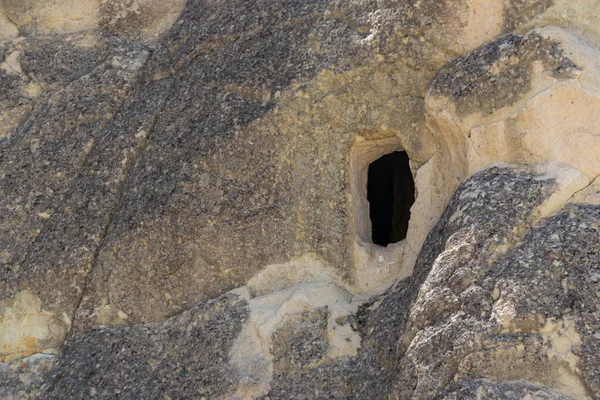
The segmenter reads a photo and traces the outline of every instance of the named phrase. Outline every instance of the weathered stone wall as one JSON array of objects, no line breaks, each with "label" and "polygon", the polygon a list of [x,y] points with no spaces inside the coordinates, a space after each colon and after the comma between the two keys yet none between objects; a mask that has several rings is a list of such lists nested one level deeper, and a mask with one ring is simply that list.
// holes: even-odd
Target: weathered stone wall
[{"label": "weathered stone wall", "polygon": [[[541,398],[593,398],[598,391],[595,241],[583,239],[594,232],[597,197],[600,73],[599,2],[467,0],[374,2],[220,1],[133,1],[5,1],[0,2],[0,182],[0,362],[0,380],[9,396],[34,396],[51,361],[35,354],[59,354],[70,344],[42,390],[46,398],[166,396],[183,397],[355,398],[395,396],[399,398],[462,398],[476,392],[494,398],[536,394]],[[407,150],[417,189],[407,239],[385,248],[371,244],[365,186],[368,163],[393,150]],[[208,350],[219,362],[201,373]],[[32,375],[14,372],[30,362]],[[204,304],[239,286],[244,289]]]},{"label": "weathered stone wall", "polygon": [[178,17],[185,5],[186,0],[171,0],[167,1],[153,0],[50,0],[46,1],[32,0],[1,0],[0,5],[0,26],[0,38],[12,38],[21,34],[25,35],[71,33],[101,28],[118,37],[135,41],[153,40],[168,30]]}]

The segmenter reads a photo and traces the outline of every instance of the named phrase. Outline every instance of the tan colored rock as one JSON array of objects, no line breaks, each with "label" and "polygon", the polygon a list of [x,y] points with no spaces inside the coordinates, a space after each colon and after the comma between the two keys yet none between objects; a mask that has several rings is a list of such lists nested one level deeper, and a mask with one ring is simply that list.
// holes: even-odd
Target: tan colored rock
[{"label": "tan colored rock", "polygon": [[14,359],[28,356],[32,354],[43,352],[48,353],[56,353],[60,350],[53,347],[65,340],[66,331],[71,323],[68,316],[64,315],[63,320],[57,319],[52,313],[42,309],[40,298],[28,291],[23,291],[12,299],[0,300],[0,362],[9,362]]},{"label": "tan colored rock", "polygon": [[[293,356],[291,349],[299,342],[306,342],[303,347],[304,351],[321,341],[320,350],[309,362],[314,366],[328,361],[346,357],[356,357],[361,341],[360,335],[351,327],[350,316],[357,312],[359,304],[350,293],[333,284],[320,283],[295,286],[285,290],[259,297],[251,298],[247,288],[238,289],[233,291],[248,300],[250,313],[246,324],[229,352],[230,363],[242,378],[233,399],[245,399],[267,394],[274,373],[282,373],[277,370],[288,364],[284,358]],[[309,321],[308,314],[316,311],[321,315],[323,332],[316,339],[309,330],[302,329],[302,325]],[[291,343],[290,336],[295,336]]]},{"label": "tan colored rock", "polygon": [[[590,181],[600,175],[600,127],[597,122],[600,114],[600,51],[584,39],[558,28],[551,27],[532,31],[522,37],[509,36],[458,59],[443,70],[433,82],[426,98],[428,128],[436,139],[440,150],[430,160],[423,171],[417,170],[417,187],[428,185],[435,194],[425,196],[436,201],[424,200],[421,192],[413,209],[426,212],[425,223],[419,226],[419,234],[413,236],[412,251],[404,257],[404,269],[409,270],[415,259],[417,249],[459,183],[473,173],[499,161],[526,164],[535,164],[550,161],[559,161],[582,172]],[[569,199],[561,199],[556,205],[563,203]]]},{"label": "tan colored rock", "polygon": [[249,280],[247,285],[253,296],[262,296],[269,293],[286,289],[293,286],[318,282],[326,282],[335,283],[341,286],[344,286],[334,268],[328,265],[314,253],[308,253],[300,257],[291,260],[287,263],[281,264],[275,264],[267,266]]},{"label": "tan colored rock", "polygon": [[133,40],[149,40],[154,39],[169,29],[178,17],[186,3],[186,0],[172,0],[168,1],[158,0],[101,0],[98,15],[98,22],[100,27],[117,36]]},{"label": "tan colored rock", "polygon": [[572,32],[583,36],[588,40],[597,46],[600,45],[600,3],[595,0],[580,0],[576,1],[564,0],[554,0],[548,3],[546,10],[537,17],[529,18],[523,25],[519,27],[519,31],[524,32],[535,27],[549,25],[560,27]]},{"label": "tan colored rock", "polygon": [[181,12],[186,2],[185,0],[164,1],[160,0],[51,0],[47,1],[29,0],[1,0],[0,5],[0,40],[6,40],[17,36],[19,32],[37,34],[69,33],[100,28],[105,30],[118,37],[136,41],[145,41],[154,39],[169,29]]},{"label": "tan colored rock", "polygon": [[502,34],[505,15],[506,2],[499,0],[467,0],[455,8],[456,17],[445,19],[446,29],[440,29],[436,26],[431,32],[437,45],[448,50],[453,52],[457,55],[463,54],[476,48],[482,44],[490,41]]},{"label": "tan colored rock", "polygon": [[[448,135],[456,128],[454,122],[431,115],[426,127],[423,96],[434,73],[452,58],[500,36],[510,26],[524,23],[507,11],[517,6],[521,15],[539,15],[548,10],[525,2],[483,1],[470,0],[449,8],[432,1],[404,5],[405,14],[397,15],[388,10],[366,15],[353,45],[370,53],[366,60],[356,67],[342,70],[322,69],[308,80],[296,79],[283,89],[254,81],[270,66],[254,72],[249,79],[233,76],[220,82],[219,71],[202,89],[248,101],[274,105],[269,111],[214,143],[218,150],[206,155],[185,155],[185,182],[169,182],[176,189],[165,197],[168,210],[144,226],[126,227],[103,248],[84,305],[92,314],[109,306],[137,321],[159,321],[187,307],[191,299],[210,298],[259,277],[262,270],[269,271],[258,280],[259,293],[266,293],[321,276],[358,292],[381,291],[396,280],[410,275],[420,247],[457,185],[486,162],[468,166],[469,148],[463,142],[463,135]],[[404,149],[411,159],[418,192],[407,237],[403,242],[385,248],[371,244],[368,206],[363,188],[367,164],[391,151]],[[176,63],[154,71],[157,81],[173,74],[192,76],[179,70],[211,54],[210,59],[226,54],[237,37],[231,32],[200,40]],[[130,1],[121,3],[105,2],[102,7],[107,16],[118,15],[117,9],[133,18],[141,18],[139,23],[125,23],[128,17],[103,19],[106,29],[130,29],[146,23],[136,11],[149,5]],[[321,275],[299,260],[309,252],[321,261],[327,272]],[[312,33],[307,43],[312,57],[320,53],[323,39]],[[132,207],[127,213],[141,219],[154,214],[154,210],[141,211]],[[495,154],[486,155],[488,162],[517,160]],[[386,45],[377,50],[376,37],[386,31]],[[205,211],[197,212],[196,193],[202,193]],[[301,265],[299,274],[274,273]],[[150,150],[162,133],[149,133]],[[133,197],[142,196],[143,189],[125,188]],[[148,169],[161,157],[157,151],[148,160]],[[503,109],[507,104],[482,104],[481,110],[495,106]],[[256,193],[250,197],[230,203],[230,199],[241,199],[242,193]],[[189,131],[180,120],[168,122],[183,125],[176,130]],[[270,217],[255,217],[268,208]],[[127,31],[131,37],[142,35],[141,31]],[[493,66],[501,73],[502,61]],[[130,204],[142,204],[142,197]],[[495,98],[487,92],[482,98]],[[530,64],[525,59],[518,67]],[[519,147],[509,142],[509,149]],[[253,217],[245,216],[251,208]]]},{"label": "tan colored rock", "polygon": [[579,192],[575,194],[571,200],[571,202],[587,204],[596,205],[600,205],[600,178],[596,178],[589,186]]},{"label": "tan colored rock", "polygon": [[[136,138],[134,147],[107,152],[118,157],[116,175],[103,178],[115,186],[107,196],[94,187],[89,189],[98,199],[77,188],[72,202],[82,208],[107,200],[96,229],[85,238],[94,244],[84,247],[86,261],[67,264],[79,273],[67,309],[77,306],[82,326],[159,321],[237,286],[247,285],[259,296],[314,281],[332,282],[351,291],[376,293],[410,274],[423,241],[457,186],[472,173],[498,161],[529,163],[558,160],[586,174],[584,178],[575,172],[568,184],[578,188],[597,175],[595,114],[597,109],[598,73],[596,50],[578,37],[552,28],[536,31],[519,40],[498,42],[463,58],[481,67],[473,71],[455,63],[444,69],[439,90],[432,89],[424,102],[427,84],[448,61],[534,19],[538,21],[569,9],[568,3],[465,0],[450,3],[430,0],[404,3],[380,9],[358,6],[354,11],[318,4],[310,15],[326,16],[314,25],[282,9],[283,17],[265,21],[275,3],[254,14],[244,3],[207,2],[206,15],[214,16],[205,37],[197,31],[196,17],[204,17],[195,3],[155,56],[116,109],[97,111],[110,125],[110,139],[101,140],[104,130],[72,146],[87,160],[91,150],[124,137]],[[99,28],[129,40],[149,40],[164,32],[176,19],[184,3],[153,0],[51,1],[45,2],[5,0],[3,4],[13,37],[17,28],[28,35],[84,30]],[[394,150],[407,151],[418,191],[406,240],[383,248],[372,244],[365,187],[368,163]],[[104,56],[92,39],[72,56],[65,57],[58,67],[82,64],[81,74],[20,67],[19,60],[28,53],[8,52],[2,69],[12,77],[27,72],[45,85],[25,81],[23,94],[44,109],[42,90],[61,90],[62,74],[88,82],[92,76],[102,88],[105,77],[90,75]],[[48,225],[63,239],[62,217],[48,206],[32,211],[32,229],[25,230],[35,238]],[[556,24],[568,25],[585,19],[581,29],[594,35],[593,3],[585,3],[590,15],[574,14]],[[27,109],[3,113],[1,137],[9,137]],[[72,227],[89,226],[86,209],[74,208]],[[35,267],[45,271],[48,249],[38,250]],[[36,135],[24,148],[39,158],[40,140]],[[76,176],[96,175],[96,168],[80,162]],[[26,277],[10,288],[13,296],[35,278]],[[127,68],[120,56],[109,58],[110,69]],[[48,115],[56,115],[56,109],[74,109],[58,98]],[[100,126],[91,116],[76,115],[78,123]],[[249,22],[231,21],[230,11],[250,17]],[[544,213],[551,213],[568,198],[559,197]],[[63,301],[61,292],[45,302],[52,304]],[[65,171],[51,171],[67,176],[75,170],[68,163]],[[61,204],[56,195],[48,195],[48,203]],[[16,216],[10,226],[26,226]],[[471,86],[482,90],[470,96],[466,91]],[[55,133],[66,133],[61,120]],[[81,185],[88,189],[90,180],[81,178]],[[320,32],[331,23],[337,30]]]},{"label": "tan colored rock", "polygon": [[4,10],[2,6],[2,2],[0,2],[0,42],[18,37],[19,33],[19,29],[17,25],[8,17]]},{"label": "tan colored rock", "polygon": [[2,0],[2,4],[8,18],[24,32],[37,32],[45,34],[54,33],[66,33],[97,28],[97,16],[100,0],[51,0],[47,1],[29,0]]},{"label": "tan colored rock", "polygon": [[[528,43],[537,42],[536,47],[550,54],[552,58],[536,57],[530,59],[530,53],[502,55],[492,64],[483,67],[487,76],[475,77],[472,84],[476,89],[451,98],[436,93],[436,87],[443,85],[443,76],[434,82],[432,91],[427,99],[430,126],[435,136],[447,142],[452,135],[460,151],[468,172],[476,171],[495,161],[526,163],[535,163],[553,160],[563,162],[580,170],[593,179],[600,173],[600,162],[595,155],[599,144],[597,118],[600,107],[600,51],[582,39],[557,28],[547,28],[529,32],[518,47],[530,46]],[[460,90],[461,81],[449,86],[454,90]]]}]

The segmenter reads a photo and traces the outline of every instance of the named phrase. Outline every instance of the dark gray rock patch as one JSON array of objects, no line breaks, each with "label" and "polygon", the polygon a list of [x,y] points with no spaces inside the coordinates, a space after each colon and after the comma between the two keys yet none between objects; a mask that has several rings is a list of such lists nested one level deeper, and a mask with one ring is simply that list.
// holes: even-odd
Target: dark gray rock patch
[{"label": "dark gray rock patch", "polygon": [[486,115],[517,102],[531,87],[534,61],[541,61],[545,69],[556,79],[568,79],[573,77],[577,67],[572,60],[565,56],[558,43],[545,39],[534,32],[524,36],[515,34],[508,35],[457,59],[444,68],[430,86],[432,94],[449,97],[456,105],[458,115],[463,116],[477,112]]},{"label": "dark gray rock patch", "polygon": [[91,397],[119,399],[143,398],[148,399],[162,399],[217,398],[235,390],[239,379],[228,365],[228,353],[237,336],[241,331],[248,314],[247,303],[236,295],[229,294],[205,304],[197,306],[159,325],[142,325],[89,330],[72,343],[60,358],[57,367],[46,382],[42,399],[87,399]]}]

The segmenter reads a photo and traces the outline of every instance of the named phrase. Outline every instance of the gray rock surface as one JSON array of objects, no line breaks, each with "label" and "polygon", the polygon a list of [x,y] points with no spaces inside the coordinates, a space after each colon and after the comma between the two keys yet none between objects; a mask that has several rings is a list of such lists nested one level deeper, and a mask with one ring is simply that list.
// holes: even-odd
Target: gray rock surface
[{"label": "gray rock surface", "polygon": [[0,363],[0,398],[7,400],[17,400],[35,398],[39,394],[39,390],[43,384],[46,376],[55,364],[56,357],[54,356],[37,354],[12,363]]},{"label": "gray rock surface", "polygon": [[540,62],[546,70],[550,71],[553,78],[560,80],[572,78],[577,71],[577,65],[564,54],[559,44],[544,38],[537,34],[522,35],[510,34],[452,62],[441,71],[431,85],[431,89],[435,95],[447,96],[456,102],[457,114],[462,116],[477,112],[487,115],[497,111],[520,100],[521,96],[531,90],[533,75],[533,63]]},{"label": "gray rock surface", "polygon": [[465,380],[450,386],[440,398],[446,400],[460,400],[482,399],[480,400],[502,399],[502,400],[531,398],[543,400],[564,400],[569,398],[543,388],[538,387],[529,383],[517,381],[504,383],[498,383],[485,380]]},{"label": "gray rock surface", "polygon": [[[555,181],[530,168],[506,165],[491,168],[475,175],[460,186],[439,223],[429,236],[412,278],[402,281],[379,298],[361,308],[352,324],[363,338],[357,357],[332,360],[324,359],[327,309],[315,309],[288,320],[275,332],[271,350],[274,360],[273,380],[264,398],[276,399],[307,398],[385,398],[389,396],[418,399],[491,398],[515,399],[530,396],[551,399],[570,398],[565,393],[582,389],[591,396],[598,388],[598,338],[594,336],[599,322],[596,261],[598,206],[569,204],[556,214],[532,226],[536,208],[543,204],[557,188]],[[160,384],[173,368],[131,372],[129,378],[121,378],[121,364],[129,371],[151,363],[145,359],[164,354],[170,367],[206,359],[202,354],[219,349],[221,362],[215,368],[226,376],[236,377],[234,369],[228,370],[226,353],[241,328],[246,303],[230,295],[209,305],[196,307],[160,327],[143,326],[92,330],[74,342],[61,358],[58,369],[47,383],[54,397],[84,398],[83,382],[99,381],[97,390],[115,394],[115,388],[127,387],[122,379],[153,375],[143,384],[132,384],[131,390],[145,390],[145,396],[171,395],[170,389]],[[234,392],[235,382],[230,380],[228,385],[213,390],[221,395]],[[507,304],[513,304],[510,322],[500,314]],[[571,356],[578,359],[578,369],[570,370]],[[580,332],[580,343],[573,338],[571,328]],[[222,378],[212,377],[205,385],[217,384]],[[175,332],[187,331],[180,343]],[[204,338],[200,343],[188,338],[199,335]],[[194,324],[196,315],[202,315],[202,323]],[[571,340],[565,348],[563,338]]]},{"label": "gray rock surface", "polygon": [[[10,399],[164,398],[361,399],[600,398],[600,189],[594,193],[598,129],[593,104],[599,104],[600,67],[594,30],[600,11],[586,0],[584,17],[562,1],[447,0],[399,1],[192,0],[167,3],[152,0],[51,2],[0,0],[0,397]],[[405,150],[418,188],[407,239],[396,246],[377,248],[359,233],[367,201],[361,202],[361,174],[376,155]],[[549,24],[570,28],[580,23],[585,39],[558,28],[527,30]],[[562,121],[581,116],[580,125]]]},{"label": "gray rock surface", "polygon": [[92,397],[105,398],[216,398],[232,389],[240,378],[227,364],[227,353],[241,329],[247,315],[247,303],[235,295],[228,295],[197,306],[159,325],[143,325],[105,329],[100,328],[88,331],[76,340],[65,353],[47,380],[40,399],[83,399]]},{"label": "gray rock surface", "polygon": [[[357,359],[318,367],[298,375],[277,376],[268,398],[359,398],[395,396],[402,398],[431,399],[460,376],[459,367],[464,358],[479,350],[479,341],[488,336],[492,342],[501,339],[495,335],[496,323],[491,315],[493,280],[484,276],[503,255],[498,253],[498,246],[514,246],[522,239],[514,232],[517,227],[530,225],[533,221],[533,211],[547,199],[555,188],[554,180],[540,180],[538,174],[521,167],[495,167],[475,175],[458,188],[441,219],[429,235],[416,266],[414,277],[404,280],[372,304],[365,305],[358,315],[358,329],[364,338]],[[513,365],[507,355],[506,366]],[[529,281],[533,286],[544,283]],[[492,288],[483,289],[483,282]],[[484,369],[473,368],[474,372]],[[482,378],[492,378],[483,374]]]}]

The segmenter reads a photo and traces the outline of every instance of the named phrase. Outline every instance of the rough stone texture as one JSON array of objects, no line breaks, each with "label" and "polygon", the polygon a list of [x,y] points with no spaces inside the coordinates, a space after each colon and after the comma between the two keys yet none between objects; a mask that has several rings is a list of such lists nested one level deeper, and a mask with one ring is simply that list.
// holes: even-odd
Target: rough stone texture
[{"label": "rough stone texture", "polygon": [[91,397],[108,398],[217,398],[231,390],[239,379],[227,364],[227,355],[247,316],[247,303],[236,295],[228,295],[195,307],[161,324],[132,326],[109,329],[93,329],[79,337],[65,353],[47,381],[39,399],[86,399]]},{"label": "rough stone texture", "polygon": [[600,396],[600,339],[597,334],[600,328],[600,309],[598,305],[599,292],[598,279],[600,272],[599,263],[599,237],[600,227],[598,223],[600,212],[598,206],[574,203],[568,205],[555,215],[544,220],[523,239],[524,244],[516,248],[499,263],[489,275],[494,280],[500,295],[498,307],[511,307],[510,321],[503,320],[502,328],[517,336],[511,340],[517,343],[520,335],[537,334],[545,341],[550,337],[551,347],[549,357],[565,363],[576,365],[588,393],[592,398]]},{"label": "rough stone texture", "polygon": [[452,385],[438,398],[445,400],[490,400],[494,399],[509,400],[513,400],[528,398],[543,400],[565,400],[569,398],[541,387],[536,386],[526,382],[514,381],[516,382],[498,383],[485,380],[464,380],[456,384]]},{"label": "rough stone texture", "polygon": [[[324,6],[318,3],[305,5],[296,2],[268,4],[269,13],[265,16],[261,8],[243,1],[225,4],[191,3],[182,16],[182,22],[165,39],[162,49],[152,58],[137,96],[152,99],[162,106],[149,133],[148,145],[128,177],[120,208],[113,221],[81,311],[95,313],[91,322],[102,322],[99,306],[122,311],[132,321],[159,320],[186,307],[194,301],[211,297],[243,284],[262,267],[299,254],[310,245],[328,247],[319,250],[331,259],[333,246],[343,246],[347,238],[329,233],[330,240],[320,240],[324,232],[315,237],[296,221],[303,216],[304,201],[322,202],[315,187],[326,183],[298,182],[299,172],[318,161],[324,174],[329,162],[317,160],[301,147],[299,155],[287,154],[288,161],[297,160],[294,170],[280,167],[282,153],[293,152],[296,146],[274,129],[251,134],[242,130],[251,121],[262,117],[274,107],[270,97],[296,79],[310,76],[321,63],[342,54],[332,47],[321,56],[311,54],[297,35],[305,36],[309,30],[324,30],[328,35],[347,30],[338,19],[323,21]],[[333,212],[327,221],[334,232],[344,228]],[[273,150],[277,142],[288,142],[287,149]],[[304,235],[309,243],[294,239]],[[340,182],[331,191],[341,191]],[[301,193],[312,192],[310,200]],[[331,169],[331,174],[338,175],[341,171]],[[131,124],[129,117],[121,123]],[[178,87],[188,88],[182,94]],[[313,232],[319,227],[308,226]]]},{"label": "rough stone texture", "polygon": [[45,33],[69,33],[93,28],[96,24],[97,12],[99,0],[51,0],[47,1],[27,0],[1,0],[0,5],[3,13],[16,27],[20,33],[29,34],[36,32]]},{"label": "rough stone texture", "polygon": [[[34,397],[43,378],[35,353],[58,354],[68,345],[44,387],[46,398],[129,397],[322,398],[562,398],[594,398],[599,391],[597,231],[599,192],[600,39],[598,2],[473,0],[417,1],[189,1],[175,24],[183,1],[2,1],[0,5],[0,241],[0,345],[2,396]],[[387,249],[364,243],[366,198],[362,200],[360,173],[377,157],[398,149],[408,152],[418,191],[406,240]],[[213,302],[203,303],[244,284],[249,286]],[[495,164],[500,161],[532,166]]]},{"label": "rough stone texture", "polygon": [[274,374],[293,373],[319,361],[325,356],[328,347],[327,340],[327,334],[328,312],[326,307],[304,312],[298,315],[286,318],[282,327],[273,332],[271,352],[274,358]]},{"label": "rough stone texture", "polygon": [[595,155],[599,146],[597,116],[600,111],[600,82],[596,77],[600,75],[598,48],[580,37],[562,29],[548,27],[534,30],[523,35],[508,35],[453,61],[445,67],[431,83],[426,98],[427,125],[441,149],[416,174],[417,188],[435,187],[435,192],[417,199],[412,214],[428,214],[418,235],[409,236],[408,243],[421,243],[416,236],[424,237],[439,216],[444,206],[460,182],[470,175],[499,161],[525,164],[558,161],[575,168],[592,180],[600,173],[600,165]]},{"label": "rough stone texture", "polygon": [[[179,22],[166,37],[148,64],[137,95],[162,105],[148,134],[148,144],[128,178],[119,211],[113,220],[78,317],[81,324],[118,323],[126,316],[128,322],[161,320],[200,299],[206,299],[245,283],[262,268],[313,252],[337,272],[337,281],[353,285],[354,277],[350,230],[351,212],[347,204],[348,153],[359,131],[367,137],[393,137],[401,132],[407,138],[403,145],[418,160],[431,150],[417,143],[423,139],[422,95],[429,72],[410,69],[399,60],[384,61],[393,50],[362,39],[368,36],[364,28],[346,21],[368,17],[375,6],[361,3],[339,10],[327,2],[264,2],[260,5],[241,2],[189,3]],[[407,5],[402,3],[384,22],[366,21],[373,26],[388,27]],[[432,3],[427,8],[433,17],[438,12]],[[427,21],[406,21],[414,27]],[[396,42],[394,33],[381,33]],[[406,118],[380,118],[399,114]],[[131,124],[128,116],[118,123]],[[369,98],[367,110],[361,105]]]},{"label": "rough stone texture", "polygon": [[[327,308],[317,308],[284,320],[283,326],[275,331],[271,349],[275,362],[268,398],[356,398],[393,396],[418,399],[489,398],[522,398],[527,395],[550,399],[583,398],[598,391],[598,338],[594,336],[599,327],[597,254],[599,241],[590,236],[598,233],[598,206],[572,203],[531,228],[538,210],[560,187],[540,169],[505,165],[491,168],[475,175],[460,186],[437,226],[430,234],[417,264],[414,277],[402,281],[387,293],[367,304],[357,313],[353,326],[364,338],[356,357],[319,362],[323,356]],[[212,333],[204,338],[209,341],[224,340],[213,347],[228,350],[246,318],[246,302],[235,295],[229,295],[211,305],[196,307],[160,326],[130,327],[93,330],[73,342],[50,381],[48,392],[60,398],[68,393],[73,398],[85,398],[90,386],[74,384],[73,375],[104,382],[97,390],[113,390],[124,386],[147,396],[170,393],[154,380],[145,384],[127,386],[121,377],[113,383],[109,376],[120,376],[122,369],[149,365],[145,357],[164,355],[174,365],[184,362],[182,358],[208,362],[215,357],[196,358],[203,347],[187,339],[173,344],[174,331],[196,329]],[[217,327],[192,323],[196,315],[202,315],[202,321],[218,321]],[[236,383],[230,380],[228,385],[211,394],[233,393]],[[237,370],[224,362],[218,369],[233,377]],[[72,364],[84,361],[94,371],[91,377],[86,373],[88,367]],[[141,357],[130,352],[141,348]],[[159,346],[181,350],[171,352]],[[213,376],[211,383],[222,382]],[[115,354],[111,348],[123,349]]]},{"label": "rough stone texture", "polygon": [[[339,10],[329,3],[264,2],[260,5],[243,3],[190,3],[150,61],[136,95],[162,105],[148,133],[148,145],[128,177],[118,214],[114,217],[78,319],[84,326],[99,323],[135,322],[161,320],[201,299],[206,299],[242,285],[262,269],[313,252],[337,272],[337,283],[358,286],[351,235],[353,210],[347,199],[349,151],[358,135],[367,139],[399,138],[403,146],[415,162],[427,162],[434,148],[422,117],[422,94],[432,71],[450,56],[425,43],[408,50],[408,43],[422,34],[461,31],[449,21],[453,18],[433,1],[422,5],[423,18],[410,18],[418,9],[408,3],[385,6],[381,18],[374,18],[375,5],[360,2]],[[425,235],[421,235],[409,246],[414,257]],[[433,206],[437,218],[444,204]],[[130,120],[116,119],[125,127]]]},{"label": "rough stone texture", "polygon": [[181,12],[185,4],[185,0],[128,0],[124,1],[102,0],[49,0],[45,1],[31,0],[1,0],[0,5],[0,40],[7,39],[23,34],[29,35],[44,34],[71,33],[97,29],[101,29],[118,37],[136,41],[140,40],[144,41],[153,40],[165,32],[175,21]]},{"label": "rough stone texture", "polygon": [[532,90],[533,64],[540,61],[544,69],[550,71],[551,78],[560,79],[574,78],[578,67],[573,61],[565,56],[558,43],[546,39],[535,33],[525,36],[511,34],[505,37],[454,61],[440,72],[430,87],[433,96],[446,96],[455,104],[457,116],[461,117],[476,112],[485,115],[493,113],[518,101],[525,94]]},{"label": "rough stone texture", "polygon": [[[506,170],[492,168],[489,172],[477,174],[458,189],[436,229],[428,237],[436,242],[425,245],[415,272],[417,276],[424,274],[427,268],[419,270],[424,265],[432,266],[412,308],[409,323],[399,351],[406,362],[402,363],[397,388],[404,391],[409,390],[411,398],[430,398],[445,385],[458,378],[484,378],[496,381],[509,381],[524,378],[568,395],[582,388],[578,378],[572,378],[573,371],[562,371],[559,367],[572,351],[570,345],[559,351],[561,355],[555,358],[552,352],[552,340],[544,339],[544,329],[552,330],[553,319],[550,315],[562,295],[550,281],[551,274],[539,273],[536,268],[527,279],[515,278],[524,272],[522,264],[511,262],[522,246],[537,246],[542,237],[534,238],[533,231],[522,237],[533,221],[534,209],[541,206],[553,189],[552,179],[541,181],[525,170]],[[505,314],[510,315],[513,306],[517,308],[524,305],[536,288],[555,301],[524,317],[536,322],[527,330],[513,329],[504,330]],[[505,277],[519,283],[519,293],[526,297],[508,299],[509,295],[498,288],[501,279],[497,273],[503,267]],[[504,300],[513,305],[506,307]]]},{"label": "rough stone texture", "polygon": [[0,398],[7,400],[17,400],[35,398],[38,394],[47,373],[51,370],[54,365],[56,357],[47,355],[39,355],[39,354],[11,363],[0,363]]},{"label": "rough stone texture", "polygon": [[414,276],[401,282],[382,297],[365,306],[358,314],[358,329],[364,339],[356,359],[317,367],[300,375],[276,376],[269,398],[301,398],[309,392],[311,398],[355,398],[397,396],[401,398],[433,399],[437,392],[452,383],[463,357],[471,353],[479,338],[494,332],[494,323],[490,313],[493,301],[474,283],[484,279],[485,271],[494,266],[494,261],[503,257],[503,249],[517,244],[522,237],[515,232],[521,232],[533,222],[535,209],[548,200],[557,187],[554,179],[538,179],[544,175],[527,168],[506,166],[489,169],[474,176],[458,188],[440,221],[429,235],[416,266]]},{"label": "rough stone texture", "polygon": [[116,36],[135,41],[154,39],[168,30],[178,17],[186,3],[186,0],[172,0],[168,1],[152,0],[105,0],[100,3],[98,10],[98,23],[99,27]]},{"label": "rough stone texture", "polygon": [[504,31],[510,32],[522,25],[526,24],[532,19],[542,14],[550,8],[555,2],[555,0],[508,0],[504,9],[504,23],[503,25]]},{"label": "rough stone texture", "polygon": [[[14,101],[9,98],[3,103],[8,107],[28,107],[14,130],[0,142],[2,184],[0,188],[2,263],[0,274],[0,303],[6,317],[11,314],[12,298],[26,291],[41,302],[36,313],[52,313],[48,326],[50,333],[17,334],[12,341],[3,333],[12,328],[2,321],[0,331],[5,340],[0,351],[0,358],[15,352],[24,355],[47,349],[56,349],[61,347],[84,288],[87,274],[91,268],[111,216],[118,202],[124,178],[130,165],[128,161],[143,142],[144,138],[123,132],[111,119],[118,113],[137,78],[138,71],[149,55],[146,49],[108,38],[103,48],[81,49],[77,43],[79,36],[59,41],[55,39],[22,41],[16,45],[24,60],[20,65],[23,76],[5,74],[7,83],[34,81],[46,91],[33,100],[13,91]],[[42,68],[48,49],[57,55],[53,68]],[[26,332],[28,322],[23,320],[23,328]]]}]

